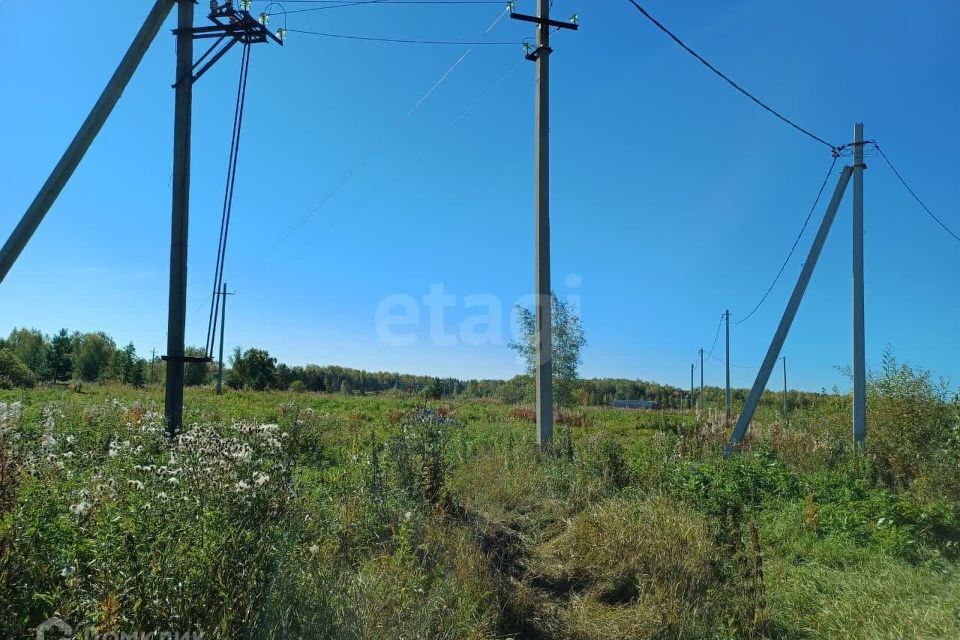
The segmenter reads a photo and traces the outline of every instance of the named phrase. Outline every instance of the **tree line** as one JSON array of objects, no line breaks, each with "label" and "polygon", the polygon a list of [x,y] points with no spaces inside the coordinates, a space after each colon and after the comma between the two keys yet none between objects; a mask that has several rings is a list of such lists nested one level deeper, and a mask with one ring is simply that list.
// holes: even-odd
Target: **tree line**
[{"label": "tree line", "polygon": [[[375,372],[332,365],[291,366],[279,362],[264,349],[237,347],[225,364],[224,385],[233,390],[284,390],[365,395],[392,392],[423,395],[432,398],[492,398],[511,404],[532,402],[535,393],[530,373],[505,380],[443,378],[383,371]],[[114,339],[104,332],[68,332],[65,328],[52,335],[45,335],[37,329],[13,329],[7,338],[0,338],[0,388],[31,387],[38,383],[77,382],[114,382],[138,387],[161,382],[165,375],[165,363],[154,357],[143,358],[132,343],[120,348]],[[665,408],[684,408],[689,400],[689,390],[654,382],[639,380],[598,378],[563,380],[562,404],[603,406],[612,404],[614,400],[653,400]],[[185,383],[189,386],[205,386],[213,383],[216,371],[215,363],[188,363],[185,367]],[[569,346],[572,341],[578,348],[583,341],[580,331],[567,330],[571,340],[558,340],[562,349],[554,357],[567,363],[566,367],[574,371],[579,362],[579,349]],[[807,405],[823,394],[790,391],[791,406]],[[724,390],[719,387],[707,387],[704,400],[708,406],[722,406]],[[732,391],[734,404],[742,404],[747,394],[745,388]],[[203,356],[203,348],[191,347],[186,350],[188,355]],[[524,336],[524,345],[530,344],[528,336]]]}]

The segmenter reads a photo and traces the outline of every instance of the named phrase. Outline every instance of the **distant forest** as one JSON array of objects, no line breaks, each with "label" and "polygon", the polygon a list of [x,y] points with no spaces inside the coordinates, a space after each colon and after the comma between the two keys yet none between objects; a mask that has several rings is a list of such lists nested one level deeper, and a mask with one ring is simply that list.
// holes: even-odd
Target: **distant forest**
[{"label": "distant forest", "polygon": [[[433,398],[492,398],[508,403],[532,402],[533,386],[529,375],[520,375],[508,380],[443,378],[390,372],[375,372],[330,365],[289,366],[279,362],[265,350],[256,348],[242,349],[237,347],[225,364],[224,385],[230,389],[277,390],[365,395],[392,392],[424,395]],[[65,328],[52,336],[30,329],[14,329],[7,338],[0,338],[0,388],[32,387],[37,384],[112,382],[140,387],[163,382],[165,364],[155,354],[147,358],[140,356],[132,343],[120,348],[112,337],[103,332],[68,332]],[[689,390],[644,380],[596,378],[578,380],[573,391],[574,403],[578,405],[610,405],[616,400],[650,400],[658,402],[663,408],[683,408],[689,400]],[[185,365],[187,386],[212,385],[216,372],[216,363],[192,363]],[[791,391],[791,405],[806,405],[827,394]],[[705,403],[711,406],[722,405],[724,390],[718,387],[705,387]],[[747,394],[746,389],[732,389],[734,405],[742,404]],[[187,348],[188,355],[204,355],[201,348]],[[782,394],[768,393],[764,400],[771,401]]]}]

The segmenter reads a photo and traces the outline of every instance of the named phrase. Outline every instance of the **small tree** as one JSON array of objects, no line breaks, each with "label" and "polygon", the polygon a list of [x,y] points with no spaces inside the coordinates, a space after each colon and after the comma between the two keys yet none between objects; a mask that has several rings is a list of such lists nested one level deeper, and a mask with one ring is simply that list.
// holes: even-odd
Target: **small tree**
[{"label": "small tree", "polygon": [[[572,305],[561,300],[553,293],[552,298],[552,368],[554,387],[553,397],[558,406],[565,406],[570,404],[574,387],[578,377],[578,370],[581,363],[581,351],[586,342],[582,324],[576,309]],[[524,358],[528,375],[534,376],[536,371],[536,312],[517,304],[516,309],[520,337],[508,345]]]},{"label": "small tree", "polygon": [[[210,370],[207,362],[192,362],[185,365],[184,379],[186,386],[201,386],[210,383]],[[193,357],[202,357],[206,355],[205,350],[198,347],[186,347],[184,354]]]},{"label": "small tree", "polygon": [[49,362],[50,374],[55,381],[60,381],[69,380],[72,374],[73,367],[72,360],[72,346],[70,337],[66,329],[62,329],[51,339],[51,346],[49,354]]},{"label": "small tree", "polygon": [[34,386],[35,382],[34,376],[30,369],[9,349],[4,348],[0,350],[0,389],[22,387],[29,388]]}]

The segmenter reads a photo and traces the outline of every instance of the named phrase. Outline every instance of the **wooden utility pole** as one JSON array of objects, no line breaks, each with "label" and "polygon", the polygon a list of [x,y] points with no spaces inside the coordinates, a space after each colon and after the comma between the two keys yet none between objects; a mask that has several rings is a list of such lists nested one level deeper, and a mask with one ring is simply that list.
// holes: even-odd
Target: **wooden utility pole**
[{"label": "wooden utility pole", "polygon": [[726,309],[724,314],[725,320],[726,343],[725,364],[725,420],[728,425],[731,418],[731,397],[730,374],[730,311]]},{"label": "wooden utility pole", "polygon": [[736,445],[740,443],[745,435],[771,374],[802,299],[836,215],[852,173],[852,168],[848,166],[843,169],[824,217],[819,228],[790,299],[779,324],[736,425],[726,447],[726,455],[732,454]]},{"label": "wooden utility pole", "polygon": [[535,134],[535,307],[535,344],[536,356],[535,371],[537,439],[542,448],[551,447],[553,426],[552,375],[552,296],[550,262],[549,168],[549,61],[551,50],[549,44],[551,28],[577,29],[577,22],[565,23],[550,20],[550,0],[538,0],[538,16],[511,13],[511,18],[537,24],[537,48],[525,58],[536,62]]},{"label": "wooden utility pole", "polygon": [[0,283],[4,278],[40,224],[77,167],[109,116],[173,6],[175,0],[157,0],[100,96],[68,147],[16,227],[0,251]]},{"label": "wooden utility pole", "polygon": [[856,446],[863,446],[866,435],[866,391],[865,368],[864,300],[863,173],[865,167],[863,152],[863,123],[856,123],[854,132],[853,201],[853,389],[853,439]]},{"label": "wooden utility pole", "polygon": [[178,27],[176,37],[176,68],[172,212],[167,349],[166,364],[165,416],[168,435],[173,436],[182,428],[187,278],[187,262],[189,209],[192,100],[194,1],[190,0],[178,0]]}]

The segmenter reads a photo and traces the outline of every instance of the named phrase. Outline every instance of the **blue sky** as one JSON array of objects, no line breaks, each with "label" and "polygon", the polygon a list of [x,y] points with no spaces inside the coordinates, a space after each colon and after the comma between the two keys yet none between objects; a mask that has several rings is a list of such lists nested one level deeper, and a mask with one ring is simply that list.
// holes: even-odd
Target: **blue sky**
[{"label": "blue sky", "polygon": [[[253,52],[226,276],[232,290],[226,345],[263,346],[281,360],[465,377],[509,377],[522,369],[509,349],[509,309],[533,287],[533,64],[523,62],[519,46],[477,46],[413,114],[405,116],[467,47],[373,43],[291,34],[285,47],[258,45]],[[625,0],[555,0],[555,17],[581,14],[582,30],[555,35],[552,71],[552,206],[554,283],[559,294],[578,296],[588,341],[582,374],[653,379],[685,386],[697,348],[710,346],[721,312],[746,315],[769,284],[793,241],[830,162],[829,151],[785,126],[730,89],[644,20]],[[955,32],[960,6],[953,2],[648,2],[647,8],[701,53],[771,104],[831,141],[850,142],[854,122],[860,120],[931,207],[957,229],[960,188],[953,145],[959,135],[956,71],[960,58]],[[0,290],[0,334],[18,326],[106,331],[146,353],[165,346],[170,210],[174,50],[172,14],[106,126]],[[11,231],[95,100],[148,10],[149,2],[40,3],[34,0],[0,0],[0,17],[9,28],[1,42],[0,116],[6,125],[0,234]],[[901,357],[957,382],[960,248],[917,207],[879,158],[870,158],[865,178],[867,358],[874,367],[887,344]],[[239,60],[238,49],[200,80],[195,89],[188,343],[203,344]],[[849,363],[851,348],[851,201],[848,193],[787,343],[791,386],[810,389],[849,385],[834,367]],[[503,10],[498,5],[383,5],[290,14],[286,27],[362,36],[475,40]],[[820,206],[783,278],[756,316],[733,329],[733,384],[749,387],[784,306],[824,209]],[[376,323],[378,305],[396,294],[417,301],[418,322],[402,326],[406,346],[385,345]],[[491,298],[500,303],[504,340],[471,345],[458,336]],[[456,298],[443,315],[446,339],[438,339],[423,299],[437,283]],[[532,25],[501,19],[486,38],[517,43],[532,35]],[[722,384],[722,362],[709,361],[707,383]],[[520,0],[517,10],[535,12],[533,0]]]}]

